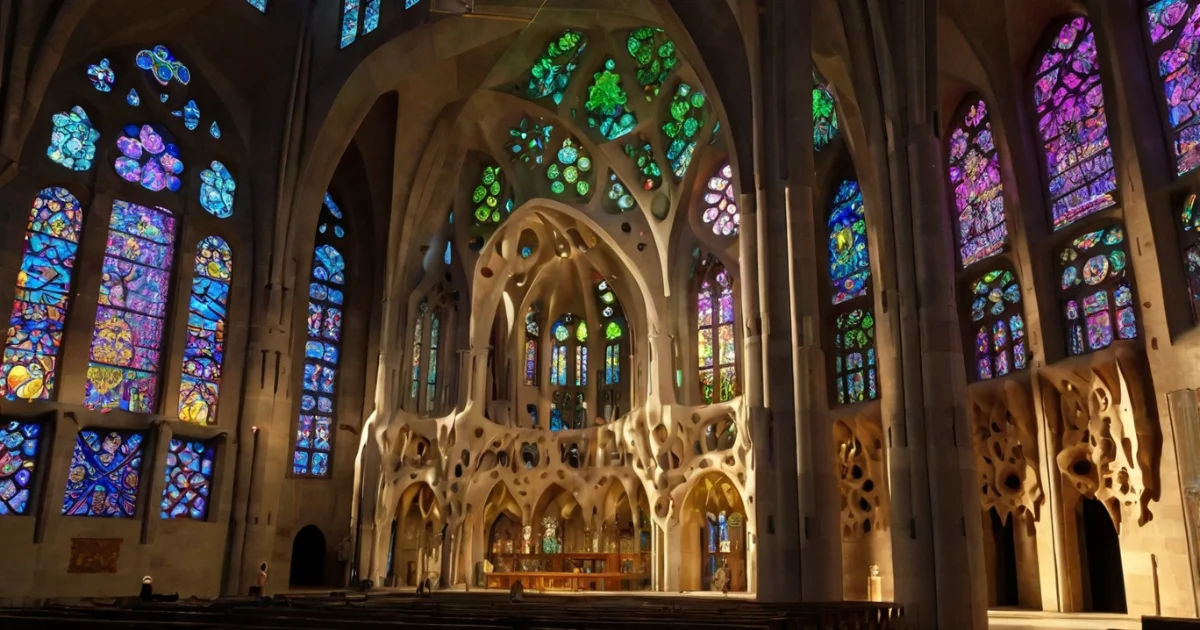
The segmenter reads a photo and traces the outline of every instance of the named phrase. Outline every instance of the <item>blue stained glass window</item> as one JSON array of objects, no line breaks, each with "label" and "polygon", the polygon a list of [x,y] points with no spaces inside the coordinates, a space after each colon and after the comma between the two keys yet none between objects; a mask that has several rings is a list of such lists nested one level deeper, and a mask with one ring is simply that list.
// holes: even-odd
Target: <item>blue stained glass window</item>
[{"label": "blue stained glass window", "polygon": [[177,145],[167,141],[163,131],[151,125],[128,125],[116,142],[120,155],[114,159],[114,168],[121,177],[128,182],[137,183],[149,190],[158,192],[166,189],[173,192],[179,190],[182,182],[178,176],[183,172],[184,168]]},{"label": "blue stained glass window", "polygon": [[236,184],[232,176],[221,161],[212,161],[210,169],[204,169],[201,173],[200,201],[203,208],[212,215],[221,218],[227,218],[232,215]]},{"label": "blue stained glass window", "polygon": [[[190,84],[190,71],[187,66],[173,56],[167,47],[158,45],[151,49],[144,49],[138,52],[135,57],[135,62],[138,67],[151,73],[155,80],[162,86],[167,86],[173,80],[183,85]],[[164,93],[163,103],[166,99]]]},{"label": "blue stained glass window", "polygon": [[373,31],[378,27],[380,16],[380,6],[381,0],[367,0],[363,21],[362,32],[365,35]]},{"label": "blue stained glass window", "polygon": [[[335,237],[318,228],[310,281],[304,370],[302,376],[302,394],[293,455],[293,474],[327,478],[336,416],[336,384],[339,362],[346,277],[345,263],[341,252],[329,242]],[[319,224],[340,227],[341,211],[327,193]]]},{"label": "blue stained glass window", "polygon": [[180,388],[179,416],[182,420],[199,424],[215,424],[216,413],[223,360],[232,262],[232,253],[227,243],[219,237],[209,236],[199,242],[196,254]]},{"label": "blue stained glass window", "polygon": [[56,163],[76,171],[86,171],[91,167],[96,153],[95,143],[100,137],[100,132],[94,129],[86,112],[80,106],[74,106],[70,111],[57,113],[52,116],[53,129],[47,151],[47,156]]},{"label": "blue stained glass window", "polygon": [[358,32],[359,10],[359,0],[344,0],[342,16],[340,47],[345,48],[356,40]]},{"label": "blue stained glass window", "polygon": [[409,9],[417,5],[420,1],[421,0],[405,0],[405,10]]},{"label": "blue stained glass window", "polygon": [[249,4],[261,12],[265,14],[267,7],[267,0],[246,0]]},{"label": "blue stained glass window", "polygon": [[161,344],[170,286],[170,270],[174,253],[175,219],[164,209],[147,207],[116,199],[113,203],[105,255],[102,264],[100,293],[90,353],[84,402],[89,409],[116,409],[147,413],[155,410]]},{"label": "blue stained glass window", "polygon": [[132,518],[135,514],[140,479],[145,433],[139,432],[80,430],[74,449],[63,501],[62,515],[72,515]]},{"label": "blue stained glass window", "polygon": [[430,317],[429,362],[426,371],[427,376],[426,401],[426,411],[431,414],[435,412],[438,366],[438,356],[440,325],[440,318],[436,312]]},{"label": "blue stained glass window", "polygon": [[418,396],[420,380],[420,364],[422,353],[421,351],[423,339],[423,325],[426,311],[428,307],[424,301],[419,305],[419,309],[414,327],[414,338],[411,364],[412,364],[411,398],[416,401]]},{"label": "blue stained glass window", "polygon": [[451,243],[447,242],[443,258],[445,265],[450,265],[452,262],[452,252]]},{"label": "blue stained glass window", "polygon": [[110,92],[115,79],[115,75],[110,66],[110,62],[106,57],[97,64],[88,65],[87,74],[94,88],[98,91],[105,93]]},{"label": "blue stained glass window", "polygon": [[41,429],[40,424],[10,420],[7,424],[0,424],[0,516],[26,514],[28,509],[40,441]]},{"label": "blue stained glass window", "polygon": [[44,188],[34,200],[27,228],[24,253],[18,278],[0,375],[0,393],[10,399],[50,399],[54,392],[58,352],[60,348],[70,296],[72,273],[82,225],[82,211],[78,201],[66,188]]},{"label": "blue stained glass window", "polygon": [[197,441],[187,441],[171,438],[164,478],[164,487],[160,510],[161,518],[168,519],[183,519],[206,520],[208,511],[214,461],[214,449],[205,443]]},{"label": "blue stained glass window", "polygon": [[828,223],[830,232],[829,241],[829,254],[830,278],[834,289],[833,304],[839,304],[866,294],[870,273],[864,204],[858,181],[846,180],[840,185]]}]

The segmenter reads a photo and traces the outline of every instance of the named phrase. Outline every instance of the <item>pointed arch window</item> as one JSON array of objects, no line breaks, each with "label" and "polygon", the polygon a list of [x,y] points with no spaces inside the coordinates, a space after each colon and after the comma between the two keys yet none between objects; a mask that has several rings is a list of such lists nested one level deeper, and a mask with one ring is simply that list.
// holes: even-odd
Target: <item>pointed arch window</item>
[{"label": "pointed arch window", "polygon": [[588,332],[587,322],[568,312],[559,318],[551,327],[552,340],[550,385],[555,388],[551,395],[552,405],[550,416],[550,429],[554,431],[583,427],[585,422],[584,412],[584,392],[587,386]]},{"label": "pointed arch window", "polygon": [[416,402],[418,398],[420,386],[420,366],[422,354],[422,346],[424,330],[424,322],[428,307],[428,303],[423,300],[418,307],[418,311],[416,320],[414,324],[414,331],[412,357],[412,372],[410,396],[414,402],[414,410],[415,412]]},{"label": "pointed arch window", "polygon": [[181,420],[199,424],[215,424],[224,352],[233,253],[224,239],[216,236],[203,238],[197,248],[191,294],[180,389],[179,416]]},{"label": "pointed arch window", "polygon": [[99,305],[96,315],[85,388],[84,405],[90,409],[121,409],[127,411],[149,413],[155,410],[161,354],[161,344],[169,295],[171,266],[174,252],[175,218],[161,206],[152,208],[116,199],[112,207],[106,250],[102,263]]},{"label": "pointed arch window", "polygon": [[722,263],[714,256],[708,254],[697,273],[698,285],[696,296],[697,311],[698,371],[702,401],[706,404],[725,402],[736,396],[739,388],[738,384],[733,279]]},{"label": "pointed arch window", "polygon": [[1117,186],[1094,32],[1089,21],[1081,15],[1062,25],[1040,59],[1036,74],[1033,95],[1039,134],[1043,144],[1053,224],[1055,231],[1064,228],[1081,218],[1115,205]]},{"label": "pointed arch window", "polygon": [[601,318],[600,322],[602,335],[601,341],[604,345],[603,371],[597,370],[597,374],[603,374],[603,380],[597,383],[599,396],[597,415],[611,422],[620,414],[619,407],[625,389],[622,385],[622,356],[632,354],[627,345],[626,329],[628,325],[619,299],[613,286],[607,279],[599,278],[595,285]]},{"label": "pointed arch window", "polygon": [[961,263],[964,268],[976,262],[1000,253],[1008,241],[1003,194],[998,156],[986,103],[978,97],[968,97],[962,104],[949,140],[949,174],[957,213],[958,243]]},{"label": "pointed arch window", "polygon": [[711,226],[712,232],[718,236],[737,236],[740,222],[740,213],[734,197],[734,192],[732,182],[732,170],[729,162],[724,162],[708,180],[707,189],[703,198],[705,209],[702,215],[703,222]]},{"label": "pointed arch window", "polygon": [[974,332],[975,362],[975,375],[978,380],[985,380],[1026,369],[1028,355],[1020,288],[1015,276],[1010,270],[1001,268],[988,271],[971,283],[971,321]]},{"label": "pointed arch window", "polygon": [[814,72],[814,80],[812,110],[814,127],[814,151],[819,152],[830,145],[836,137],[839,129],[836,111],[836,101],[826,85],[819,78]]},{"label": "pointed arch window", "polygon": [[0,392],[9,399],[50,399],[54,393],[59,349],[61,345],[69,302],[73,270],[82,226],[82,211],[78,200],[66,188],[52,187],[44,189],[34,198],[27,225],[24,253],[15,289],[13,307],[4,352]]},{"label": "pointed arch window", "polygon": [[310,280],[306,341],[301,400],[293,457],[293,473],[300,476],[327,477],[337,411],[336,404],[336,389],[342,338],[342,326],[347,268],[342,253],[334,244],[344,235],[343,214],[330,195],[326,194],[316,235]]},{"label": "pointed arch window", "polygon": [[525,335],[524,354],[525,386],[536,386],[538,381],[538,343],[540,339],[540,328],[538,320],[539,310],[538,305],[532,305],[527,311],[525,319]]},{"label": "pointed arch window", "polygon": [[845,180],[839,185],[828,220],[829,234],[829,272],[832,294],[834,333],[833,353],[836,399],[838,404],[863,402],[878,398],[878,380],[873,309],[873,297],[870,284],[870,260],[866,228],[865,207],[860,187],[856,180]]},{"label": "pointed arch window", "polygon": [[1079,355],[1109,347],[1115,339],[1133,339],[1137,337],[1137,317],[1132,280],[1128,271],[1128,248],[1123,228],[1118,224],[1082,233],[1059,252],[1060,291],[1067,338],[1067,350],[1070,355]]},{"label": "pointed arch window", "polygon": [[[378,27],[380,18],[381,0],[343,0],[340,40],[340,47],[345,48],[354,42],[359,35],[367,35]],[[360,13],[362,18],[360,23]]]},{"label": "pointed arch window", "polygon": [[1143,0],[1145,17],[1151,48],[1162,85],[1168,120],[1172,132],[1177,174],[1182,175],[1200,166],[1200,69],[1200,59],[1196,56],[1200,49],[1200,0]]},{"label": "pointed arch window", "polygon": [[1183,243],[1184,260],[1191,307],[1194,322],[1200,324],[1200,210],[1196,206],[1196,194],[1191,194],[1186,197],[1180,214],[1181,232]]}]

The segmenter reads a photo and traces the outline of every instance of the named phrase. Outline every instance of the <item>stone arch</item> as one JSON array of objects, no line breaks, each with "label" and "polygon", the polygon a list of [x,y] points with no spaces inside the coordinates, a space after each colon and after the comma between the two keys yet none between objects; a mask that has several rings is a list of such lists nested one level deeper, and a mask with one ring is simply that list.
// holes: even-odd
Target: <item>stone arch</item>
[{"label": "stone arch", "polygon": [[[749,520],[748,510],[751,506],[743,500],[740,488],[722,471],[711,471],[697,476],[684,496],[680,512],[680,543],[684,549],[701,549],[701,554],[685,554],[680,565],[679,582],[682,590],[721,590],[723,583],[732,591],[745,591],[748,584],[747,524]],[[725,583],[717,570],[725,566]]]}]

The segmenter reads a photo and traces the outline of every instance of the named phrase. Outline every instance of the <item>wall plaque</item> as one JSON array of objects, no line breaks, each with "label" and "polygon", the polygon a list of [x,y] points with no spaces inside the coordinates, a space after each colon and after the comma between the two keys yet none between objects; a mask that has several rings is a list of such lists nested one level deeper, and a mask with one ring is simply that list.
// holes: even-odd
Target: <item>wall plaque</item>
[{"label": "wall plaque", "polygon": [[71,543],[71,551],[67,573],[116,573],[122,538],[72,538]]}]

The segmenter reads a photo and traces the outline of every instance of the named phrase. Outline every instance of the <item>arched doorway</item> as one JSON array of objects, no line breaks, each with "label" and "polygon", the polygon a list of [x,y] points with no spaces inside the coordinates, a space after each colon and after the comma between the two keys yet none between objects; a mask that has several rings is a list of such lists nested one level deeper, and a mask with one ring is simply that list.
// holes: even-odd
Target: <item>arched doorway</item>
[{"label": "arched doorway", "polygon": [[681,536],[682,556],[680,583],[683,590],[719,590],[719,585],[714,579],[722,569],[727,578],[729,591],[745,591],[747,587],[746,538],[746,511],[739,491],[730,479],[720,472],[710,472],[695,483],[684,502]]},{"label": "arched doorway", "polygon": [[297,534],[293,541],[289,585],[293,587],[321,587],[324,583],[324,569],[326,549],[325,537],[319,528],[314,525],[309,525],[302,528]]},{"label": "arched doorway", "polygon": [[395,514],[396,526],[395,535],[391,550],[393,557],[392,564],[395,583],[413,586],[419,581],[428,578],[437,583],[441,572],[441,555],[440,539],[436,537],[442,523],[441,507],[436,494],[428,484],[421,482],[404,489]]},{"label": "arched doorway", "polygon": [[991,594],[989,603],[990,607],[1016,607],[1020,605],[1019,598],[1014,522],[1018,516],[1010,514],[1003,521],[994,508],[987,511],[988,526],[992,537],[990,586]]},{"label": "arched doorway", "polygon": [[1080,558],[1084,588],[1083,610],[1090,612],[1127,613],[1125,586],[1119,537],[1111,517],[1102,502],[1084,496],[1076,510],[1076,520],[1078,527]]}]

